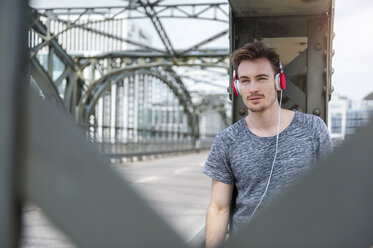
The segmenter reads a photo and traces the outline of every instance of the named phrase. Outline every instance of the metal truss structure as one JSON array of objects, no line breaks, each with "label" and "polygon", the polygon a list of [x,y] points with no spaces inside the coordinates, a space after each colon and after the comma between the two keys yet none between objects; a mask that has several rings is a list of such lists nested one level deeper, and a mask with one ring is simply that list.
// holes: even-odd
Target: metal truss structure
[{"label": "metal truss structure", "polygon": [[[208,68],[219,68],[227,71],[229,66],[228,49],[201,49],[201,47],[227,34],[228,28],[183,50],[175,50],[161,22],[161,18],[191,18],[223,22],[228,22],[227,3],[162,5],[160,1],[129,1],[126,7],[70,8],[41,9],[33,10],[29,38],[29,46],[31,50],[31,72],[32,80],[46,98],[53,98],[57,102],[62,103],[67,111],[72,114],[79,124],[87,127],[90,139],[95,142],[110,143],[147,142],[168,141],[173,140],[181,143],[187,139],[193,145],[200,137],[199,124],[201,110],[218,113],[220,123],[208,137],[209,143],[216,132],[229,123],[226,113],[220,105],[215,110],[211,107],[202,109],[195,106],[182,78],[174,69],[181,67],[198,68],[204,70]],[[126,20],[147,18],[151,20],[165,48],[164,50],[128,38],[123,32]],[[154,99],[140,100],[144,96],[150,97],[161,85],[168,86],[164,89],[171,93],[164,97],[159,108],[168,109],[164,117],[157,109]],[[150,104],[147,110],[151,116],[142,118],[145,102]],[[126,45],[133,46],[141,50],[127,50]],[[166,127],[159,128],[160,123],[167,123]],[[141,117],[146,124],[140,124]],[[179,106],[171,110],[174,105]],[[171,116],[180,116],[172,119]],[[154,137],[152,141],[148,137]]]},{"label": "metal truss structure", "polygon": [[[228,6],[228,2],[212,3],[195,3],[173,4],[162,4],[162,1],[153,1],[153,2],[142,0],[137,1],[126,1],[127,6],[123,7],[119,6],[111,7],[99,7],[89,8],[85,7],[77,8],[67,8],[39,9],[40,13],[46,16],[73,15],[79,16],[89,14],[99,15],[107,20],[111,20],[120,18],[131,19],[140,19],[149,18],[149,15],[156,17],[159,19],[170,18],[186,18],[190,19],[193,18],[203,20],[217,21],[219,22],[228,23],[229,14],[226,8]],[[152,9],[150,14],[149,9]]]}]

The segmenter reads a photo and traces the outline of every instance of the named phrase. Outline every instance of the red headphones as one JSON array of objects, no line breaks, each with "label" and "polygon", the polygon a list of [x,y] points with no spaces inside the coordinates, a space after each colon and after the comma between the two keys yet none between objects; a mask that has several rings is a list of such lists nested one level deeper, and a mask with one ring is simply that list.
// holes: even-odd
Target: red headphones
[{"label": "red headphones", "polygon": [[[279,63],[279,70],[280,72],[276,74],[275,79],[275,84],[276,88],[278,91],[287,89],[286,88],[286,79],[285,75],[281,61]],[[236,72],[234,70],[234,81],[232,82],[232,86],[234,94],[237,96],[239,96],[240,92],[239,91],[239,82],[238,77]]]}]

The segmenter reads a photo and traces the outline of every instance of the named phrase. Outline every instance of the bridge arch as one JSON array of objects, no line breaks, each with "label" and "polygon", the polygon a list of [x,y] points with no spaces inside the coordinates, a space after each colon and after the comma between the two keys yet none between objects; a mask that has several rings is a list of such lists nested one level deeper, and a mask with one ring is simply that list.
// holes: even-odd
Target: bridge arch
[{"label": "bridge arch", "polygon": [[[95,116],[103,111],[98,109],[100,99],[114,109],[110,116],[115,116],[116,121],[111,120],[111,126],[115,126],[115,133],[113,142],[127,141],[128,137],[121,139],[122,135],[117,133],[121,133],[120,129],[127,128],[136,142],[144,138],[141,133],[148,137],[156,135],[155,133],[159,132],[168,139],[176,139],[180,137],[193,141],[198,137],[198,118],[189,94],[181,80],[171,68],[158,67],[146,68],[134,67],[129,69],[121,69],[105,75],[91,84],[81,99],[78,112],[81,123],[90,127],[90,129],[99,122]],[[101,127],[108,128],[108,120],[106,120],[106,124],[102,125],[105,121],[101,121]],[[126,125],[122,126],[120,122],[124,119],[128,117]],[[105,100],[110,95],[117,100]],[[126,113],[127,117],[121,117],[122,113]],[[161,92],[158,88],[162,88]]]}]

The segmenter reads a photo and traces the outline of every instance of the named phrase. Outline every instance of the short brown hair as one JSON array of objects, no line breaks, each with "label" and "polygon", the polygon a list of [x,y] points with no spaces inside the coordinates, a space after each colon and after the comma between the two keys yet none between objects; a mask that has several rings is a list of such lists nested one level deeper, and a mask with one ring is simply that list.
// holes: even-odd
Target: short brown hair
[{"label": "short brown hair", "polygon": [[271,63],[274,70],[275,74],[279,73],[279,56],[276,51],[272,48],[269,47],[262,42],[260,41],[255,41],[252,43],[247,43],[242,47],[237,49],[232,53],[231,58],[234,70],[237,72],[237,69],[240,63],[245,60],[250,60],[250,61],[261,58],[267,58],[270,62]]}]

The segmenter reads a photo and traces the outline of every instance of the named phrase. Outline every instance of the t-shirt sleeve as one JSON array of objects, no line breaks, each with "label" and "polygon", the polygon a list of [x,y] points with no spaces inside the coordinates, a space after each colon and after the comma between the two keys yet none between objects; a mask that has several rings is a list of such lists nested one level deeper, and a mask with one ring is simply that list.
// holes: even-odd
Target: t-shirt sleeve
[{"label": "t-shirt sleeve", "polygon": [[316,123],[314,127],[315,129],[316,148],[317,160],[319,161],[325,159],[329,154],[333,152],[333,149],[328,129],[326,125],[322,119],[318,117],[316,119]]},{"label": "t-shirt sleeve", "polygon": [[221,182],[228,184],[233,184],[234,182],[233,176],[230,163],[229,154],[229,150],[228,137],[225,136],[223,132],[220,132],[215,138],[207,159],[207,160],[203,169],[203,173],[212,178]]}]

